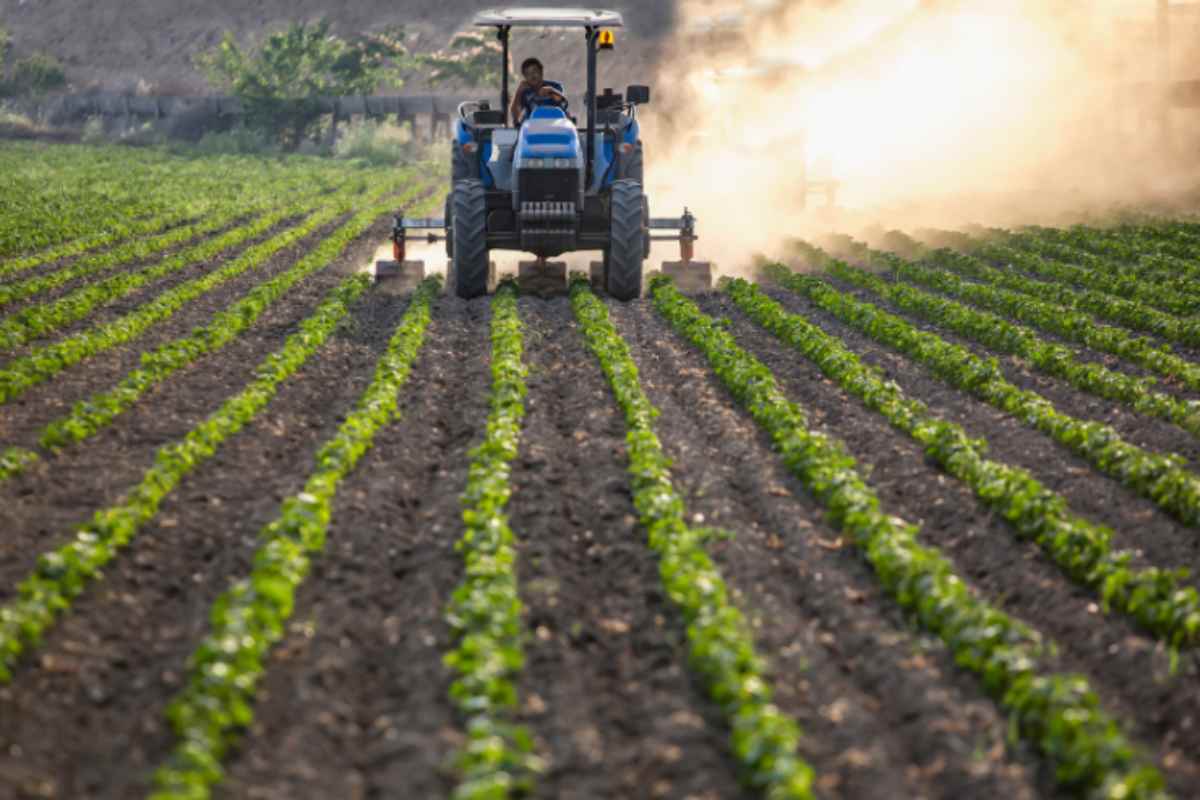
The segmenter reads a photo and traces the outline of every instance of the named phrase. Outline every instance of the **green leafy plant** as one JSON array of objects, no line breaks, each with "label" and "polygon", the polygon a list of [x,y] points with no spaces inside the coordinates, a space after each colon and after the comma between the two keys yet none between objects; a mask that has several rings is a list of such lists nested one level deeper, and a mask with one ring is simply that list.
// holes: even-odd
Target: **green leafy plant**
[{"label": "green leafy plant", "polygon": [[[1122,402],[1136,412],[1170,421],[1189,433],[1200,436],[1200,401],[1186,401],[1151,389],[1154,378],[1135,378],[1095,363],[1082,361],[1068,348],[1044,340],[1028,329],[1011,323],[998,315],[974,309],[968,305],[940,297],[902,283],[885,281],[878,276],[835,259],[824,262],[829,274],[872,292],[903,310],[1001,352],[1018,356],[1043,373],[1063,379],[1077,388],[1097,396]],[[868,251],[866,257],[892,270],[894,275],[911,274],[915,270],[902,259],[892,254]],[[924,277],[933,281],[934,274],[926,270]]]},{"label": "green leafy plant", "polygon": [[462,777],[452,796],[461,800],[484,800],[522,795],[532,790],[533,777],[541,768],[540,760],[533,754],[530,734],[511,720],[517,705],[516,679],[523,666],[521,604],[518,591],[515,540],[504,512],[511,494],[510,467],[518,452],[524,408],[526,368],[522,362],[523,336],[515,286],[508,281],[500,286],[492,303],[491,339],[492,343],[490,408],[484,441],[472,451],[467,486],[462,496],[464,532],[455,549],[464,556],[464,580],[454,592],[447,611],[447,621],[457,637],[457,647],[445,657],[445,664],[458,675],[451,686],[450,696],[467,722],[467,742],[459,751],[457,762]]},{"label": "green leafy plant", "polygon": [[331,34],[331,21],[324,19],[313,24],[293,23],[284,31],[272,34],[256,47],[243,49],[230,31],[218,46],[200,57],[199,62],[213,84],[231,91],[244,103],[247,122],[250,127],[279,133],[284,146],[293,149],[305,138],[311,135],[321,116],[319,99],[324,96],[364,95],[373,93],[390,75],[385,51],[367,41],[349,42]]},{"label": "green leafy plant", "polygon": [[1042,663],[1046,647],[1039,635],[978,597],[939,551],[917,543],[918,529],[887,514],[840,442],[810,429],[805,412],[783,394],[769,369],[738,346],[732,335],[674,288],[669,277],[659,276],[650,281],[654,307],[681,336],[703,353],[723,384],[771,438],[784,464],[829,511],[830,521],[858,547],[888,593],[924,627],[944,640],[959,666],[977,675],[985,688],[1009,714],[1013,728],[1054,764],[1056,780],[1064,787],[1111,800],[1138,798],[1166,799],[1165,782],[1156,768],[1124,737],[1117,722],[1102,710],[1099,699],[1082,676],[1047,672]]},{"label": "green leafy plant", "polygon": [[[217,313],[208,324],[142,355],[139,366],[127,375],[112,389],[94,394],[76,403],[68,413],[50,422],[39,433],[37,443],[42,452],[14,447],[0,455],[0,481],[24,471],[37,462],[43,455],[83,441],[101,430],[140,399],[144,394],[178,370],[206,355],[219,351],[252,326],[262,313],[298,283],[327,266],[354,240],[360,236],[382,215],[407,198],[387,197],[362,210],[285,272],[256,286],[230,307]],[[415,210],[422,213],[431,209],[432,201]],[[412,192],[424,190],[419,184]]]},{"label": "green leafy plant", "polygon": [[[167,716],[179,742],[154,776],[154,800],[181,800],[207,796],[222,776],[221,762],[236,735],[253,722],[253,699],[271,647],[281,639],[293,611],[296,592],[308,574],[313,560],[324,550],[337,488],[371,446],[377,433],[400,416],[399,394],[424,343],[434,297],[440,292],[440,279],[429,278],[418,287],[369,384],[334,436],[317,451],[315,467],[301,492],[284,500],[279,516],[262,530],[250,575],[237,582],[216,601],[210,615],[210,631],[190,658],[186,686],[168,706]],[[284,365],[303,360],[298,353],[310,351],[309,339],[319,345],[347,313],[347,304],[364,292],[369,277],[358,274],[347,279],[314,317],[314,328],[289,339],[289,345],[300,336],[295,357],[282,350],[275,358]],[[268,364],[268,374],[279,372],[279,368]]]},{"label": "green leafy plant", "polygon": [[628,430],[626,439],[634,502],[659,562],[659,572],[665,591],[686,620],[691,665],[702,678],[712,698],[719,704],[732,731],[731,744],[747,783],[773,800],[813,798],[813,771],[798,754],[799,727],[773,704],[766,664],[755,648],[751,626],[729,597],[730,592],[705,548],[714,532],[687,525],[683,500],[671,482],[669,462],[652,427],[658,412],[643,392],[629,348],[613,327],[604,304],[595,297],[585,279],[575,279],[571,286],[571,302],[589,348],[598,361],[624,414]]},{"label": "green leafy plant", "polygon": [[1070,513],[1066,499],[1039,482],[1025,470],[985,458],[986,441],[971,439],[962,427],[936,416],[921,402],[910,398],[877,368],[866,365],[841,342],[797,314],[791,314],[756,287],[738,278],[723,287],[742,311],[813,362],[828,376],[925,448],[925,452],[948,473],[968,485],[981,501],[1001,514],[1022,538],[1033,539],[1068,576],[1100,593],[1104,606],[1130,615],[1172,647],[1193,646],[1200,635],[1200,593],[1187,584],[1188,570],[1129,569],[1130,554],[1113,550],[1110,530]]},{"label": "green leafy plant", "polygon": [[[969,393],[1030,426],[1040,430],[1121,483],[1148,498],[1186,524],[1200,525],[1200,477],[1187,469],[1187,463],[1182,457],[1149,452],[1124,440],[1111,426],[1081,420],[1059,412],[1048,400],[1034,392],[1022,390],[1005,379],[995,359],[983,360],[966,348],[951,343],[869,303],[858,301],[816,277],[794,273],[778,263],[761,267],[769,279],[810,299],[819,307],[883,345],[907,354],[946,382]],[[814,249],[814,261],[822,266],[836,260]]]},{"label": "green leafy plant", "polygon": [[[152,325],[169,317],[188,303],[240,275],[263,264],[272,255],[334,221],[364,199],[355,192],[348,191],[331,198],[327,204],[310,215],[296,226],[252,247],[219,268],[170,289],[118,319],[38,348],[9,362],[0,372],[0,404],[9,402],[34,386],[52,377],[68,367],[102,351],[133,339]],[[199,247],[208,253],[196,260],[204,260],[255,235],[265,233],[278,219],[268,224],[260,219],[261,230],[242,228]],[[366,202],[395,190],[395,176],[385,174],[374,180]],[[65,317],[79,314],[68,304],[58,314]],[[57,327],[59,315],[38,323],[44,326]],[[86,300],[90,304],[107,299],[108,294]]]}]

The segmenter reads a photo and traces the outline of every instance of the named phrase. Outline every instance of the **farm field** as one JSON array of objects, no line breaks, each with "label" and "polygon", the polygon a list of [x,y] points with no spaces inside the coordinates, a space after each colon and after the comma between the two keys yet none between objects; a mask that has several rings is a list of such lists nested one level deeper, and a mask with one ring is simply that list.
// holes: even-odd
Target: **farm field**
[{"label": "farm field", "polygon": [[0,144],[0,797],[927,798],[1200,798],[1200,470],[1200,222],[1148,217],[1109,226],[886,235],[869,244],[845,237],[787,244],[743,278],[693,298],[653,275],[641,300],[618,304],[577,279],[566,297],[521,297],[512,283],[469,303],[445,293],[436,276],[405,296],[375,290],[363,270],[389,232],[392,212],[440,213],[447,177],[429,168],[377,169],[307,158],[181,157],[116,148]]}]

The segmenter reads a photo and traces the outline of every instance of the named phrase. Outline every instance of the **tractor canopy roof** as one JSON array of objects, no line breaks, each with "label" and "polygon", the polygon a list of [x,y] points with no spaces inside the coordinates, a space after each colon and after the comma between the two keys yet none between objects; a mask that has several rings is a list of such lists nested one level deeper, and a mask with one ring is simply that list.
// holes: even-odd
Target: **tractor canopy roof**
[{"label": "tractor canopy roof", "polygon": [[546,27],[612,28],[623,27],[623,19],[619,12],[594,9],[545,7],[541,8],[518,8],[488,9],[477,14],[473,23],[477,26],[517,27],[519,26]]}]

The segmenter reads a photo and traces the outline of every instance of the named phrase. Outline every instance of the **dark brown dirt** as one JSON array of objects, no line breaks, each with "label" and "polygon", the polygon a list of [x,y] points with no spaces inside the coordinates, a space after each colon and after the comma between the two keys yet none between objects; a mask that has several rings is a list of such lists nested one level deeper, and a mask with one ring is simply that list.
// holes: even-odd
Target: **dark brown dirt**
[{"label": "dark brown dirt", "polygon": [[[50,788],[54,797],[123,797],[143,794],[147,775],[173,744],[163,716],[164,703],[181,685],[187,658],[207,628],[209,607],[235,576],[246,574],[259,530],[277,514],[280,501],[301,488],[319,443],[328,438],[372,377],[374,367],[405,307],[386,295],[371,294],[355,308],[351,321],[280,390],[268,408],[187,478],[164,502],[157,516],[107,569],[102,582],[89,588],[33,657],[21,665],[12,687],[0,693],[0,752],[7,754],[3,768]],[[134,413],[122,421],[121,430],[155,442],[175,440],[192,426],[198,407],[212,408],[239,389],[244,376],[235,370],[210,374],[205,400],[194,396],[192,413],[175,407],[175,414]],[[255,338],[264,357],[279,340]],[[141,407],[161,411],[163,404]]]},{"label": "dark brown dirt", "polygon": [[487,301],[464,302],[447,298],[438,304],[425,346],[401,395],[403,417],[378,435],[373,448],[339,490],[327,547],[299,595],[288,638],[273,652],[251,731],[231,761],[221,797],[435,797],[448,795],[453,775],[445,759],[462,738],[448,694],[451,676],[440,660],[453,644],[443,615],[451,592],[461,579],[462,563],[453,546],[461,535],[460,494],[466,484],[469,450],[483,439],[489,385]]},{"label": "dark brown dirt", "polygon": [[661,413],[655,427],[673,463],[672,474],[695,520],[727,530],[734,538],[711,547],[720,568],[754,622],[758,648],[771,658],[778,705],[799,721],[804,731],[802,753],[818,772],[818,785],[830,796],[847,798],[910,797],[1039,797],[1030,757],[1005,747],[1005,722],[979,687],[956,671],[952,656],[934,639],[914,634],[900,612],[880,590],[867,564],[824,520],[823,510],[777,460],[766,437],[726,393],[700,354],[683,344],[647,305],[610,304],[610,312],[635,354],[644,388]]},{"label": "dark brown dirt", "polygon": [[[925,541],[942,549],[971,583],[1000,608],[1033,626],[1055,641],[1062,651],[1058,669],[1086,673],[1106,705],[1151,752],[1155,751],[1174,789],[1184,794],[1200,780],[1200,767],[1191,755],[1200,751],[1200,701],[1190,689],[1200,672],[1195,655],[1183,655],[1178,673],[1171,678],[1165,651],[1119,615],[1102,615],[1095,595],[1071,582],[1032,544],[1018,543],[1010,529],[977,501],[969,489],[940,472],[911,440],[891,429],[881,417],[868,412],[856,399],[820,392],[822,377],[816,368],[741,315],[728,299],[718,298],[705,303],[708,311],[728,315],[739,340],[769,365],[792,398],[813,410],[814,421],[845,441],[889,510],[921,524]],[[789,292],[773,292],[785,305],[840,338],[867,362],[877,364],[911,396],[921,399],[967,429],[972,436],[987,438],[993,459],[1007,460],[1010,456],[1040,477],[1047,472],[1060,473],[1050,465],[1072,462],[1052,441],[1034,431],[1007,424],[987,406],[949,390],[920,367],[876,345]],[[1125,502],[1114,502],[1115,484],[1085,467],[1070,475],[1069,500],[1091,493],[1092,503],[1111,514],[1131,511]],[[1171,530],[1174,524],[1155,511],[1141,521],[1141,529],[1155,521],[1154,530]],[[1157,563],[1178,567],[1187,563],[1181,556]],[[1150,536],[1137,536],[1136,543],[1149,545]],[[1128,536],[1140,526],[1122,527]]]},{"label": "dark brown dirt", "polygon": [[[655,424],[694,522],[727,531],[709,547],[767,658],[779,706],[803,727],[802,753],[816,768],[820,794],[826,798],[1058,798],[1045,760],[1006,739],[1007,719],[934,638],[920,633],[879,588],[870,569],[774,455],[769,441],[721,387],[704,361],[643,302],[608,305],[662,414]],[[442,657],[454,646],[443,613],[462,572],[460,500],[472,447],[483,438],[489,380],[487,302],[442,298],[412,377],[400,394],[404,417],[384,431],[339,492],[328,544],[304,586],[285,640],[272,652],[251,728],[229,757],[220,796],[255,798],[445,797],[455,781],[449,758],[463,738]],[[509,514],[517,540],[528,661],[520,682],[521,717],[548,763],[535,794],[540,797],[744,798],[720,715],[687,669],[685,629],[661,590],[658,568],[631,503],[622,418],[597,363],[585,347],[566,300],[522,299],[530,393]],[[0,690],[0,797],[144,797],[149,774],[174,744],[162,714],[207,626],[210,604],[247,569],[261,529],[311,470],[313,454],[361,393],[405,306],[404,299],[374,291],[355,307],[352,318],[256,419],[193,473]],[[984,596],[1053,639],[1060,651],[1053,668],[1084,673],[1131,736],[1158,760],[1178,797],[1194,796],[1200,781],[1200,659],[1186,654],[1171,678],[1165,651],[1120,616],[1103,614],[1093,593],[1077,586],[911,443],[717,295],[700,301],[768,366],[817,427],[845,441],[889,512],[915,522]],[[74,525],[116,500],[139,478],[160,445],[178,438],[249,381],[259,360],[276,348],[349,268],[367,261],[388,228],[383,219],[344,259],[295,288],[233,344],[172,376],[102,433],[0,487],[0,601],[10,597],[38,554],[67,540]],[[992,457],[1024,466],[1066,497],[1077,512],[1111,526],[1139,564],[1200,567],[1200,537],[1033,430],[942,384],[909,360],[865,339],[790,293],[773,292],[941,413],[990,442]],[[0,444],[31,445],[38,429],[74,402],[115,384],[146,349],[187,333],[261,280],[287,268],[320,237],[319,233],[111,353],[97,356],[0,409]],[[1147,421],[1005,361],[1012,380],[1042,392],[1068,412],[1111,421],[1132,438],[1193,455],[1200,447]]]},{"label": "dark brown dirt", "polygon": [[545,798],[653,797],[658,798],[743,798],[726,742],[727,734],[700,688],[688,679],[683,626],[662,592],[655,560],[635,515],[626,470],[625,425],[599,366],[585,346],[567,299],[521,301],[521,311],[528,327],[526,343],[530,393],[521,453],[514,465],[510,523],[519,541],[520,586],[530,638],[526,648],[527,662],[520,688],[525,720],[549,766],[536,794]]},{"label": "dark brown dirt", "polygon": [[[262,355],[273,350],[347,273],[369,259],[391,225],[384,218],[327,268],[301,282],[262,315],[252,328],[224,349],[180,370],[142,398],[136,406],[88,441],[64,451],[61,457],[47,459],[26,474],[0,484],[0,528],[12,532],[0,547],[0,597],[9,597],[18,580],[30,571],[38,554],[65,541],[73,526],[87,519],[92,510],[115,503],[122,492],[138,481],[159,446],[183,434],[216,407],[220,400],[247,383]],[[276,255],[250,274],[225,284],[128,343],[90,358],[5,405],[0,416],[0,436],[5,445],[35,446],[42,426],[68,412],[74,403],[111,388],[138,365],[142,353],[188,333],[237,300],[259,281],[289,269],[317,239],[310,237]],[[123,454],[114,461],[111,453]]]}]

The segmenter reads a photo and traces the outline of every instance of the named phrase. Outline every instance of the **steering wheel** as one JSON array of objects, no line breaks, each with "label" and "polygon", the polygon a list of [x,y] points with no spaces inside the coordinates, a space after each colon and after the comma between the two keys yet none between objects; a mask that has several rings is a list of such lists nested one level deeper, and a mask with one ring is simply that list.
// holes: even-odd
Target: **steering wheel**
[{"label": "steering wheel", "polygon": [[543,106],[551,106],[565,109],[568,103],[564,97],[562,100],[552,97],[538,95],[534,95],[531,99],[531,105],[536,107]]}]

